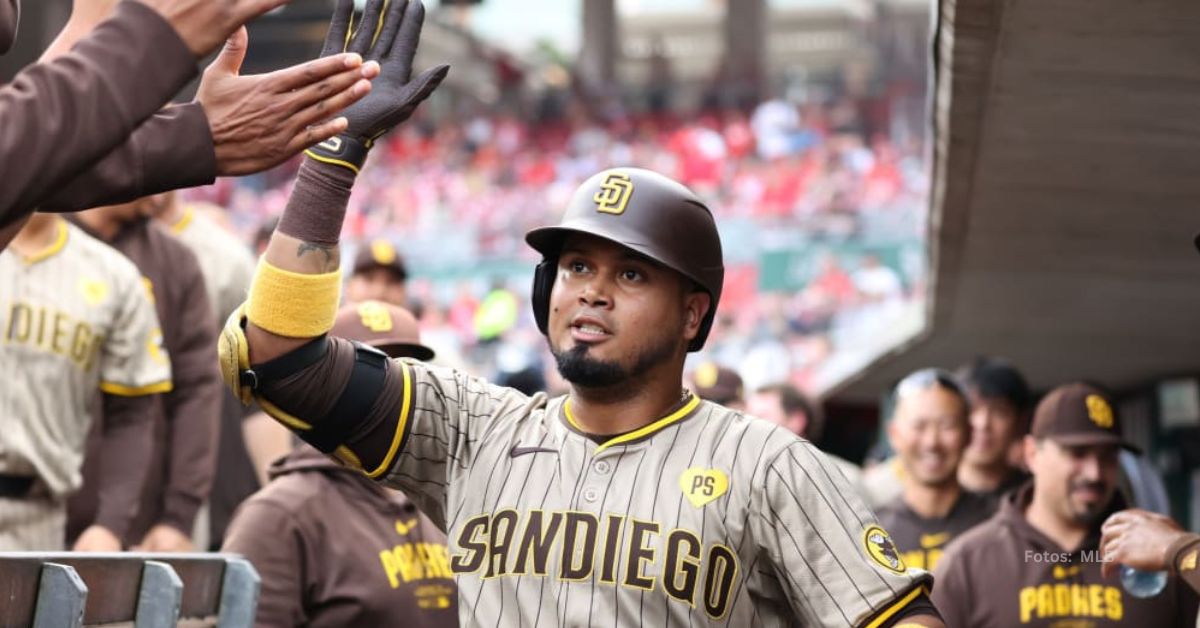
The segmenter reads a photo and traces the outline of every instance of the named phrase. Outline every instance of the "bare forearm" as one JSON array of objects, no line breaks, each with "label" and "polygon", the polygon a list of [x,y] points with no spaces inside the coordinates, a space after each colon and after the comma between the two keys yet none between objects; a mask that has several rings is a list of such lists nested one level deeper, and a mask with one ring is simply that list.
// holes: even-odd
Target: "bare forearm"
[{"label": "bare forearm", "polygon": [[[287,206],[260,265],[265,263],[281,271],[309,275],[320,275],[336,272],[340,265],[340,252],[338,239],[354,179],[354,174],[343,168],[307,159],[302,166]],[[262,363],[289,352],[308,342],[312,337],[290,337],[271,332],[256,323],[252,315],[246,331],[251,363]],[[252,288],[251,300],[267,298],[263,293]],[[337,302],[323,305],[336,309]]]}]

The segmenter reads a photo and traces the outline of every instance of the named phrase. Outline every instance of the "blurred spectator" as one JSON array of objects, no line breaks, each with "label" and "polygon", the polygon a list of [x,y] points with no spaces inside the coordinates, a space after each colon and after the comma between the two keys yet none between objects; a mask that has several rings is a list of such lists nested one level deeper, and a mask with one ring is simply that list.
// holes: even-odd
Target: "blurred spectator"
[{"label": "blurred spectator", "polygon": [[[814,443],[819,443],[824,428],[824,417],[819,408],[808,399],[795,387],[789,384],[775,384],[759,388],[748,400],[746,410],[748,414],[774,423]],[[859,488],[861,483],[861,470],[857,465],[827,452],[825,454],[852,486]]]},{"label": "blurred spectator", "polygon": [[352,303],[374,300],[382,301],[400,307],[407,306],[406,282],[408,278],[408,271],[403,259],[392,244],[385,240],[377,239],[361,247],[355,257],[351,275],[346,286],[346,300]]},{"label": "blurred spectator", "polygon": [[889,531],[907,566],[929,570],[935,567],[946,546],[965,531],[989,518],[995,509],[995,503],[989,498],[963,490],[956,476],[969,438],[968,417],[969,405],[965,392],[949,373],[938,369],[923,369],[908,375],[897,385],[893,418],[888,424],[888,436],[904,470],[903,493],[875,510],[881,523]]},{"label": "blurred spectator", "polygon": [[959,480],[968,490],[998,498],[1008,491],[1024,483],[1029,476],[1023,469],[1013,464],[1013,450],[1020,447],[1028,428],[1028,419],[1033,397],[1024,379],[1018,370],[1003,360],[981,357],[958,369],[958,377],[967,390],[971,404],[971,438],[959,471]]},{"label": "blurred spectator", "polygon": [[714,362],[704,362],[692,371],[690,386],[700,398],[737,410],[745,410],[746,405],[742,378],[734,370],[720,366]]},{"label": "blurred spectator", "polygon": [[[150,218],[161,198],[152,196],[125,204],[92,209],[74,215],[79,225],[129,258],[143,275],[144,286],[162,324],[162,344],[170,361],[174,388],[163,396],[162,414],[155,418],[153,455],[139,512],[127,536],[127,544],[146,551],[190,551],[198,510],[208,500],[215,470],[222,390],[216,348],[218,330],[198,260],[186,246]],[[72,537],[82,532],[94,517],[97,495],[95,486],[85,480],[83,488],[71,498],[68,508],[68,532]],[[104,457],[123,456],[128,452],[105,449],[97,429],[89,436],[84,478],[96,477],[92,472]]]}]

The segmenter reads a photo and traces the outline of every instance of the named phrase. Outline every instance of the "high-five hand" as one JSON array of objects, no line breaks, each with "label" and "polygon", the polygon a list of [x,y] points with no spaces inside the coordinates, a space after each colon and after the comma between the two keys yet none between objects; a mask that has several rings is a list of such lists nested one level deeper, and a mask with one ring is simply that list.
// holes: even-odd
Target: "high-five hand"
[{"label": "high-five hand", "polygon": [[225,47],[204,73],[196,99],[204,106],[213,136],[219,174],[225,176],[245,175],[273,167],[308,147],[344,131],[348,125],[344,118],[333,116],[371,91],[370,81],[380,72],[378,63],[363,63],[360,55],[340,53],[262,75],[240,75],[240,69],[247,50],[247,31],[242,27],[230,38]]},{"label": "high-five hand", "polygon": [[450,66],[439,65],[411,78],[412,66],[418,45],[425,12],[421,0],[369,0],[358,28],[352,32],[353,0],[339,0],[326,40],[322,56],[348,52],[360,54],[365,60],[380,63],[380,74],[372,83],[372,90],[365,98],[345,109],[343,115],[348,121],[348,128],[337,137],[306,152],[314,159],[347,167],[357,172],[374,141],[410,117],[418,105],[432,93],[447,75]]}]

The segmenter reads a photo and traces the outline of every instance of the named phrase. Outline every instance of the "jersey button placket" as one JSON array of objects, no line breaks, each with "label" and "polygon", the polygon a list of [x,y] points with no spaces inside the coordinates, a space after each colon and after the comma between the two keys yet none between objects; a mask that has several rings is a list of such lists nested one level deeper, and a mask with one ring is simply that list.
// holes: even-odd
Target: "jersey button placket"
[{"label": "jersey button placket", "polygon": [[593,487],[587,487],[583,492],[583,497],[586,502],[592,503],[596,502],[599,498],[600,492],[597,488]]}]

